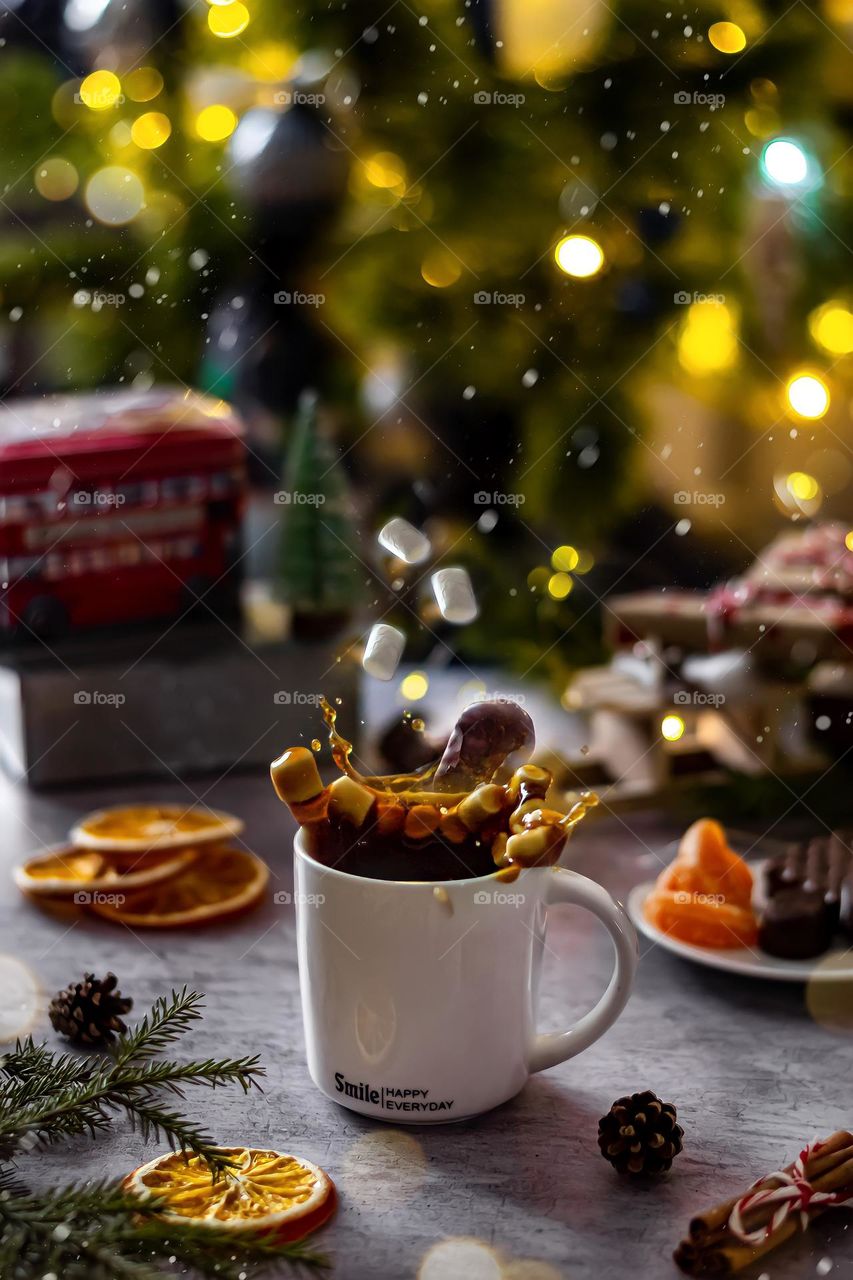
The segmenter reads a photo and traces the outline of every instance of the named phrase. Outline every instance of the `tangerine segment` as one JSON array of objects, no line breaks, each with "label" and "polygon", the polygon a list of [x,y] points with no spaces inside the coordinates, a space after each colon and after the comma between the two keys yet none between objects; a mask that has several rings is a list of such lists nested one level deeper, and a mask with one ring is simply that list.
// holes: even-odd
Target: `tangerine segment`
[{"label": "tangerine segment", "polygon": [[65,897],[80,891],[132,890],[171,878],[195,860],[198,852],[191,848],[153,854],[131,861],[113,861],[109,855],[97,851],[62,846],[32,857],[15,868],[13,874],[17,886],[25,893],[38,896]]},{"label": "tangerine segment", "polygon": [[194,1226],[214,1227],[235,1232],[271,1233],[280,1241],[298,1240],[325,1223],[335,1210],[334,1184],[325,1172],[309,1161],[277,1151],[236,1147],[221,1152],[233,1162],[229,1170],[214,1180],[209,1165],[201,1156],[170,1151],[139,1167],[124,1179],[124,1189],[144,1199],[154,1195],[163,1203],[163,1218],[191,1222]]},{"label": "tangerine segment", "polygon": [[269,871],[265,863],[248,851],[224,845],[205,850],[204,855],[169,880],[126,895],[122,903],[92,903],[92,910],[102,916],[134,927],[161,928],[210,924],[254,906],[262,896],[269,880]]},{"label": "tangerine segment", "polygon": [[693,945],[715,949],[729,949],[752,946],[757,943],[758,929],[755,917],[750,909],[726,902],[684,901],[681,893],[655,890],[646,901],[644,911],[647,920],[658,929],[672,937]]},{"label": "tangerine segment", "polygon": [[174,848],[220,840],[239,834],[243,828],[242,820],[229,814],[204,808],[193,808],[177,804],[118,806],[94,812],[81,819],[71,831],[70,840],[74,845],[120,853]]},{"label": "tangerine segment", "polygon": [[712,819],[701,819],[690,826],[682,838],[676,858],[659,876],[657,886],[659,890],[692,894],[723,895],[728,903],[748,909],[751,903],[753,888],[753,877],[748,865],[728,845],[722,825]]}]

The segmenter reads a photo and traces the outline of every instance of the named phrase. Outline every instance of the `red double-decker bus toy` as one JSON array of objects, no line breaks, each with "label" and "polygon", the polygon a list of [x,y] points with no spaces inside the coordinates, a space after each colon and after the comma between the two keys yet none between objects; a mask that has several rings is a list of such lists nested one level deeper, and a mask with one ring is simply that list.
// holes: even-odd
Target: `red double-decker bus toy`
[{"label": "red double-decker bus toy", "polygon": [[139,392],[120,390],[8,402],[0,411],[0,635],[48,637],[82,629],[179,616],[193,607],[220,613],[235,608],[241,518],[245,499],[245,453],[239,420],[224,402],[171,387]]}]

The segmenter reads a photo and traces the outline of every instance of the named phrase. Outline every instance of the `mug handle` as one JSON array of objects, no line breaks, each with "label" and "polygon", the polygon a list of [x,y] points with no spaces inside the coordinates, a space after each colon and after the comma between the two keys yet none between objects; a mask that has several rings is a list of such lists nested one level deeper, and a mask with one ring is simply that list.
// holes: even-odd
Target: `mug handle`
[{"label": "mug handle", "polygon": [[570,1059],[587,1048],[604,1034],[620,1015],[629,997],[639,957],[639,948],[636,932],[626,911],[603,887],[588,878],[567,869],[553,868],[548,874],[548,885],[545,896],[546,908],[556,904],[571,904],[585,908],[598,918],[609,932],[614,945],[616,963],[609,985],[597,1004],[567,1031],[536,1035],[531,1048],[529,1070],[534,1073]]}]

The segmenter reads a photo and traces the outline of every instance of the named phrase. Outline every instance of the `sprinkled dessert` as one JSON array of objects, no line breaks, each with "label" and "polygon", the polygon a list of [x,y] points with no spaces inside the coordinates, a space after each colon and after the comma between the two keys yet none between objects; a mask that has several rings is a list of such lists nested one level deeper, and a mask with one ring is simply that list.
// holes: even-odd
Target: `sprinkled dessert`
[{"label": "sprinkled dessert", "polygon": [[351,763],[352,746],[336,729],[336,711],[324,701],[323,710],[333,757],[341,776],[324,786],[313,751],[301,746],[288,749],[270,766],[274,787],[306,834],[311,855],[326,865],[369,878],[409,881],[455,880],[497,873],[500,880],[515,880],[523,868],[556,864],[573,829],[597,802],[595,794],[585,793],[565,812],[550,806],[551,773],[529,761],[535,745],[533,721],[519,705],[508,701],[483,701],[463,710],[438,761],[412,774],[364,777]]}]

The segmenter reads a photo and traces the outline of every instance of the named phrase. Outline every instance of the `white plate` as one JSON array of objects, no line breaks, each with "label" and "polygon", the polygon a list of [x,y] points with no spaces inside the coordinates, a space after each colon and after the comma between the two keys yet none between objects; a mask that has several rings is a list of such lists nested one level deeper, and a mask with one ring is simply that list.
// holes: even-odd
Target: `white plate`
[{"label": "white plate", "polygon": [[756,948],[743,947],[723,950],[701,947],[681,941],[663,932],[649,922],[644,915],[643,906],[656,884],[651,881],[636,886],[628,895],[627,908],[630,916],[637,929],[648,938],[676,955],[704,966],[750,977],[779,981],[804,982],[853,981],[853,949],[836,948],[810,960],[788,960],[774,957]]}]

